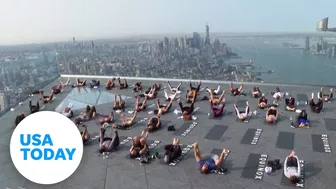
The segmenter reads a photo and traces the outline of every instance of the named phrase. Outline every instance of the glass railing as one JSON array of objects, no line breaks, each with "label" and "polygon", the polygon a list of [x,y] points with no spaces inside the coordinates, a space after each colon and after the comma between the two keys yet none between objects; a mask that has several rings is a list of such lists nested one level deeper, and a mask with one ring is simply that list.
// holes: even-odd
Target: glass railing
[{"label": "glass railing", "polygon": [[189,37],[164,38],[157,40],[141,40],[130,42],[120,42],[116,43],[96,44],[89,42],[68,45],[58,49],[57,59],[59,63],[60,74],[67,75],[84,75],[162,78],[226,81],[232,81],[287,84],[312,85],[336,85],[334,75],[336,68],[336,38],[331,33],[320,37],[320,34],[267,34],[253,35],[249,34],[231,35],[215,35],[212,43],[207,45],[196,35]]},{"label": "glass railing", "polygon": [[60,75],[69,75],[81,77],[101,77],[108,78],[116,76],[164,81],[168,78],[176,80],[201,80],[209,82],[222,82],[237,81],[246,83],[251,82],[269,84],[285,84],[334,86],[336,81],[334,77],[336,68],[336,36],[330,33],[300,34],[239,34],[211,35],[213,40],[208,43],[195,32],[193,36],[177,36],[173,38],[163,37],[151,40],[146,39],[102,43],[88,42],[76,42],[64,44],[37,46],[30,50],[24,50],[20,47],[11,49],[2,53],[0,59],[1,68],[0,73],[0,111],[2,112],[14,106],[26,98],[35,90],[40,89]]}]

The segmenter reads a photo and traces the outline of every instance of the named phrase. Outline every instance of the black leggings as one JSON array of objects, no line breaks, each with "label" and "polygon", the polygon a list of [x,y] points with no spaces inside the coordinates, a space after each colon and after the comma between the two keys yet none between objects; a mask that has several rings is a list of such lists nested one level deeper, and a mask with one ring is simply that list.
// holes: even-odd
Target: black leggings
[{"label": "black leggings", "polygon": [[170,163],[177,158],[182,154],[182,150],[180,146],[181,145],[177,145],[169,144],[170,145],[165,145],[164,150],[165,148],[165,153],[164,155],[168,157],[164,159],[165,163]]},{"label": "black leggings", "polygon": [[320,113],[322,109],[322,104],[315,104],[314,100],[312,98],[309,102],[310,107],[313,112]]},{"label": "black leggings", "polygon": [[182,102],[179,102],[179,105],[182,113],[185,112],[187,112],[187,114],[191,114],[194,110],[194,103],[192,103],[190,107],[186,106],[187,107],[183,107]]},{"label": "black leggings", "polygon": [[31,113],[35,113],[39,111],[40,108],[39,103],[38,101],[35,106],[31,104],[33,103],[30,101],[29,102],[29,106]]},{"label": "black leggings", "polygon": [[[200,86],[199,84],[196,88],[192,86],[191,82],[190,85],[190,87],[191,91],[195,90],[197,94],[199,92],[201,84]],[[196,95],[196,94],[195,93],[195,95]]]},{"label": "black leggings", "polygon": [[[103,138],[103,142],[107,141],[111,141],[109,146],[107,146],[109,147],[104,150],[107,152],[111,152],[115,150],[119,145],[120,144],[120,140],[118,134],[116,134],[112,137],[114,138],[109,137],[105,137]],[[100,139],[99,137],[99,141],[100,143]]]},{"label": "black leggings", "polygon": [[297,158],[293,157],[288,157],[287,160],[287,167],[298,167],[298,165]]}]

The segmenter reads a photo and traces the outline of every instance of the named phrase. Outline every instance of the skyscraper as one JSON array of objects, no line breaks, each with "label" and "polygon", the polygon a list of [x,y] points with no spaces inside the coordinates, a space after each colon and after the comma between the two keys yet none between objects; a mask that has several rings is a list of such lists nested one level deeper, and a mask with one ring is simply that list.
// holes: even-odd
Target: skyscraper
[{"label": "skyscraper", "polygon": [[319,36],[319,42],[322,46],[323,40],[323,36]]},{"label": "skyscraper", "polygon": [[305,46],[305,50],[307,53],[310,49],[310,37],[308,36],[306,37]]},{"label": "skyscraper", "polygon": [[73,45],[75,45],[76,41],[74,36],[73,39]]},{"label": "skyscraper", "polygon": [[0,112],[4,110],[8,107],[8,101],[5,94],[4,93],[0,93]]},{"label": "skyscraper", "polygon": [[207,23],[206,26],[206,35],[205,42],[205,46],[208,46],[210,43],[209,28],[208,24]]}]

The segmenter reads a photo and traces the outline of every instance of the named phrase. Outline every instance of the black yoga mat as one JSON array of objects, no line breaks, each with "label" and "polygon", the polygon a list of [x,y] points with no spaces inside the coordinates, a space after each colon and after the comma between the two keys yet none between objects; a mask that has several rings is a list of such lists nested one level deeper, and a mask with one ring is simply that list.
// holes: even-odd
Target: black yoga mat
[{"label": "black yoga mat", "polygon": [[262,129],[259,129],[249,128],[246,132],[241,141],[241,144],[254,145],[256,145],[258,142],[262,133]]},{"label": "black yoga mat", "polygon": [[207,134],[204,138],[204,139],[213,140],[220,140],[225,131],[227,130],[228,126],[222,125],[214,125]]},{"label": "black yoga mat", "polygon": [[276,148],[287,149],[291,150],[295,147],[294,146],[295,133],[285,132],[279,132],[277,139],[276,146]]}]

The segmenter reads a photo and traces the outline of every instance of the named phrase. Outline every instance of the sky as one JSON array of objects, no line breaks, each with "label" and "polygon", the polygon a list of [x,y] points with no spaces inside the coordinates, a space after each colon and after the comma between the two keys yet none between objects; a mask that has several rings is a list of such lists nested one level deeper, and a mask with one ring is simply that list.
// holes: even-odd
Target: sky
[{"label": "sky", "polygon": [[206,22],[210,27],[210,32],[236,33],[265,32],[315,32],[316,22],[325,17],[330,17],[330,24],[336,26],[335,0],[209,0],[0,0],[0,44],[13,44],[36,43],[71,40],[73,35],[78,39],[97,39],[158,34],[175,34],[198,32],[204,32]]}]

